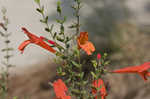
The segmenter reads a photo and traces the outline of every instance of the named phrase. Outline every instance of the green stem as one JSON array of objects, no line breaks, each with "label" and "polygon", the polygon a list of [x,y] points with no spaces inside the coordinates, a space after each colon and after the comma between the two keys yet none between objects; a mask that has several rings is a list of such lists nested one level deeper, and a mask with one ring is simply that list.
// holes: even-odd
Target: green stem
[{"label": "green stem", "polygon": [[[55,39],[54,40],[53,35],[49,26],[48,22],[45,23],[46,27],[51,31],[49,32],[51,36],[53,39],[54,41]],[[43,14],[43,10],[41,13],[44,20],[46,19],[46,17],[44,13]],[[38,5],[41,10],[42,8],[42,7],[40,3]]]}]

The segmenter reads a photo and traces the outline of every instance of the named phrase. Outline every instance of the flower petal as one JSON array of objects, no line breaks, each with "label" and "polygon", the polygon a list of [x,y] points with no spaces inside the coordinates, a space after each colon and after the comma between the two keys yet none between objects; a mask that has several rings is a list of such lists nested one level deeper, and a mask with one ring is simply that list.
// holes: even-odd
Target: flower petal
[{"label": "flower petal", "polygon": [[93,54],[91,53],[95,51],[95,47],[94,46],[91,42],[87,41],[84,45],[81,45],[81,48],[89,55]]},{"label": "flower petal", "polygon": [[22,42],[18,48],[21,52],[22,55],[24,51],[24,50],[27,45],[31,43],[31,41],[29,40],[24,41],[23,44]]},{"label": "flower petal", "polygon": [[[102,79],[98,79],[98,80],[93,81],[92,85],[96,88],[101,88],[99,90],[93,89],[92,88],[92,93],[93,95],[97,94],[97,90],[99,92],[102,99],[105,99],[105,95],[106,97],[107,95],[106,89],[104,83]],[[97,96],[95,96],[95,99],[97,99]]]},{"label": "flower petal", "polygon": [[53,83],[54,90],[57,98],[64,99],[71,99],[71,97],[66,95],[66,93],[68,90],[68,89],[65,84],[61,79],[59,79]]},{"label": "flower petal", "polygon": [[78,49],[82,48],[88,55],[91,55],[92,53],[93,51],[94,53],[95,49],[94,45],[90,42],[88,40],[88,32],[80,32],[80,35],[77,39]]}]

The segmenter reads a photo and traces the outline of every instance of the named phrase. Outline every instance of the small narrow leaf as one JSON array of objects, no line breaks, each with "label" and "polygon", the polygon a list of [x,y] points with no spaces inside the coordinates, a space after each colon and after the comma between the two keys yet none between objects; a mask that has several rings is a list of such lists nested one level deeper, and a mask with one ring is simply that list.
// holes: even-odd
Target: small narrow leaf
[{"label": "small narrow leaf", "polygon": [[54,24],[52,24],[50,29],[52,32],[54,25]]},{"label": "small narrow leaf", "polygon": [[74,49],[74,54],[75,56],[79,56],[80,52],[76,46]]},{"label": "small narrow leaf", "polygon": [[46,23],[45,20],[40,20],[41,23]]},{"label": "small narrow leaf", "polygon": [[106,61],[104,64],[104,66],[107,65],[111,64],[110,63],[110,61]]},{"label": "small narrow leaf", "polygon": [[61,33],[64,34],[64,28],[63,23],[60,28],[61,29]]},{"label": "small narrow leaf", "polygon": [[6,40],[5,43],[10,43],[10,40]]},{"label": "small narrow leaf", "polygon": [[67,19],[66,15],[65,17],[64,15],[64,21],[63,19],[64,23]]},{"label": "small narrow leaf", "polygon": [[3,57],[7,59],[9,58],[13,56],[14,55],[7,55]]},{"label": "small narrow leaf", "polygon": [[97,78],[96,74],[93,72],[91,72],[91,75],[95,78]]},{"label": "small narrow leaf", "polygon": [[61,42],[65,41],[63,40],[65,39],[63,39],[58,36],[57,35],[56,39]]},{"label": "small narrow leaf", "polygon": [[38,5],[40,2],[40,0],[34,0]]},{"label": "small narrow leaf", "polygon": [[57,11],[61,16],[61,6],[60,8],[61,2],[59,0],[57,3]]},{"label": "small narrow leaf", "polygon": [[70,41],[70,39],[67,35],[65,42],[66,43]]},{"label": "small narrow leaf", "polygon": [[45,31],[50,32],[50,29],[49,28],[45,28]]},{"label": "small narrow leaf", "polygon": [[11,51],[15,49],[12,48],[6,48],[1,50],[2,52],[7,51]]},{"label": "small narrow leaf", "polygon": [[80,68],[80,64],[76,63],[75,61],[71,61],[74,66],[78,68]]},{"label": "small narrow leaf", "polygon": [[66,48],[69,48],[70,46],[70,44],[66,44]]},{"label": "small narrow leaf", "polygon": [[56,22],[62,24],[63,23],[62,20],[56,19]]},{"label": "small narrow leaf", "polygon": [[80,94],[80,90],[76,89],[71,89],[72,92],[78,94]]},{"label": "small narrow leaf", "polygon": [[55,39],[57,35],[56,31],[53,36],[54,40]]},{"label": "small narrow leaf", "polygon": [[91,61],[94,67],[96,68],[97,66],[98,65],[96,60],[93,60]]},{"label": "small narrow leaf", "polygon": [[48,16],[46,16],[45,21],[47,24],[48,22]]},{"label": "small narrow leaf", "polygon": [[44,10],[44,6],[42,6],[41,11],[43,14]]},{"label": "small narrow leaf", "polygon": [[42,10],[38,8],[36,10],[40,13],[42,13]]}]

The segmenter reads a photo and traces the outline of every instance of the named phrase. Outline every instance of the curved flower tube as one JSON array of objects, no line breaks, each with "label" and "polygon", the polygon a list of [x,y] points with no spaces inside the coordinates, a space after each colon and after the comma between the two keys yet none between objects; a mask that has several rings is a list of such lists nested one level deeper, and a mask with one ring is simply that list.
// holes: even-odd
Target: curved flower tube
[{"label": "curved flower tube", "polygon": [[54,53],[57,51],[51,47],[40,38],[35,35],[31,33],[25,28],[23,27],[22,29],[25,34],[29,37],[29,40],[27,40],[20,44],[21,45],[17,48],[21,51],[22,54],[24,51],[25,47],[31,43],[33,43],[49,51],[50,52]]},{"label": "curved flower tube", "polygon": [[150,76],[150,72],[148,72],[148,70],[150,67],[150,62],[145,62],[144,64],[137,66],[133,66],[127,67],[120,69],[112,71],[112,73],[136,73],[140,75],[144,80],[145,81],[147,81],[147,77],[145,76]]}]

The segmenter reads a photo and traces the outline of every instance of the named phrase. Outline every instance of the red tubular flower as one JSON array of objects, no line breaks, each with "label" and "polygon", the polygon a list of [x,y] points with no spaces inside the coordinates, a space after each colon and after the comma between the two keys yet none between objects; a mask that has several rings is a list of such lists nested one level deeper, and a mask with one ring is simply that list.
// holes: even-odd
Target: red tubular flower
[{"label": "red tubular flower", "polygon": [[80,32],[80,35],[77,39],[78,48],[80,49],[81,48],[89,55],[93,54],[91,53],[95,51],[95,48],[93,44],[89,41],[88,40],[88,32]]},{"label": "red tubular flower", "polygon": [[68,89],[64,83],[61,79],[59,79],[53,83],[54,90],[56,95],[56,99],[71,99],[71,97],[66,95],[66,93],[68,90]]},{"label": "red tubular flower", "polygon": [[[105,95],[106,97],[107,95],[106,89],[104,83],[102,79],[98,79],[98,80],[93,81],[92,85],[96,88],[99,88],[99,90],[97,90],[93,88],[92,90],[92,94],[95,95],[99,92],[99,94],[101,97],[101,99],[105,99]],[[94,98],[97,99],[97,96]]]},{"label": "red tubular flower", "polygon": [[126,67],[124,68],[112,71],[112,73],[136,73],[140,75],[144,80],[145,81],[147,81],[147,77],[145,76],[150,76],[150,72],[148,72],[148,70],[150,67],[150,62],[145,62],[144,64],[137,66]]},{"label": "red tubular flower", "polygon": [[18,48],[21,52],[22,53],[23,53],[25,48],[28,44],[33,43],[53,53],[54,53],[57,51],[52,48],[40,38],[35,35],[31,33],[25,28],[23,27],[22,29],[24,32],[29,38],[30,39],[25,41],[21,44],[20,45]]},{"label": "red tubular flower", "polygon": [[99,52],[97,55],[97,60],[100,60],[101,58],[101,54]]}]

